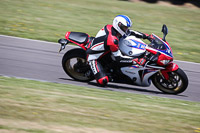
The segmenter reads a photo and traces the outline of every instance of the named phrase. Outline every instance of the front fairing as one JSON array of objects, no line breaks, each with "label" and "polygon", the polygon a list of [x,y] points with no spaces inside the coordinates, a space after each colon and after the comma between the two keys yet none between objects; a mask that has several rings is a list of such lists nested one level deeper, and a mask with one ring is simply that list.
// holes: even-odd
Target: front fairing
[{"label": "front fairing", "polygon": [[150,44],[147,46],[154,49],[167,56],[173,58],[173,55],[172,50],[170,46],[167,42],[164,41],[160,38],[154,34],[152,34],[154,38]]}]

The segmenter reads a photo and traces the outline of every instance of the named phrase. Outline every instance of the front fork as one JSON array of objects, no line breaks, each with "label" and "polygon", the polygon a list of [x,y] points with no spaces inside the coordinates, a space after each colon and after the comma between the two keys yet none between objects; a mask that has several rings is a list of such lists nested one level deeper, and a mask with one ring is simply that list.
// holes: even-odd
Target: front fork
[{"label": "front fork", "polygon": [[163,78],[167,80],[169,80],[169,76],[168,72],[176,71],[179,67],[178,65],[174,63],[170,63],[166,68],[167,69],[160,70],[160,73]]}]

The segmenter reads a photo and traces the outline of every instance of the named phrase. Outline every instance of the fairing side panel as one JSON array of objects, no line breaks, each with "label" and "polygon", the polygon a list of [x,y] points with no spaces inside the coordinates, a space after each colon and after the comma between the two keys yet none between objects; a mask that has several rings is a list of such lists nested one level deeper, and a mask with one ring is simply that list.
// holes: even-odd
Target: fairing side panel
[{"label": "fairing side panel", "polygon": [[136,67],[136,68],[132,66],[130,67],[122,67],[121,70],[123,74],[129,77],[133,80],[133,84],[135,84],[141,86],[147,87],[151,85],[150,78],[151,76],[157,72],[159,71],[157,70],[156,70],[140,67]]}]

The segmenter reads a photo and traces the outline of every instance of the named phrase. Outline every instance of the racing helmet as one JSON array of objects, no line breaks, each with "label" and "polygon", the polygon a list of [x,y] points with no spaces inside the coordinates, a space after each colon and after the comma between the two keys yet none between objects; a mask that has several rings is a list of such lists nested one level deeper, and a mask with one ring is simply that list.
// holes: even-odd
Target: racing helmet
[{"label": "racing helmet", "polygon": [[130,18],[128,16],[124,15],[119,15],[115,17],[113,21],[113,26],[122,36],[127,35],[130,33],[129,28],[130,27],[132,26],[132,22]]}]

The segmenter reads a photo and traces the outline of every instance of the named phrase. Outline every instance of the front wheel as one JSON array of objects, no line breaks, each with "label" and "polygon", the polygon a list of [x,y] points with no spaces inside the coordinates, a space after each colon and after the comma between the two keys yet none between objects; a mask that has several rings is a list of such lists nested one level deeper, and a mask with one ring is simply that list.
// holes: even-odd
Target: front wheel
[{"label": "front wheel", "polygon": [[69,51],[63,56],[62,63],[63,68],[67,75],[68,75],[72,78],[79,81],[86,82],[90,81],[94,79],[92,72],[90,69],[90,67],[87,63],[86,58],[86,54],[84,50],[77,48],[78,49],[73,49]]},{"label": "front wheel", "polygon": [[186,90],[186,89],[188,85],[188,80],[187,76],[182,69],[178,68],[177,70],[172,72],[168,72],[169,78],[169,80],[164,79],[164,77],[159,73],[157,73],[153,76],[152,81],[156,88],[165,93],[170,94],[177,94],[181,93]]}]

